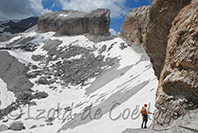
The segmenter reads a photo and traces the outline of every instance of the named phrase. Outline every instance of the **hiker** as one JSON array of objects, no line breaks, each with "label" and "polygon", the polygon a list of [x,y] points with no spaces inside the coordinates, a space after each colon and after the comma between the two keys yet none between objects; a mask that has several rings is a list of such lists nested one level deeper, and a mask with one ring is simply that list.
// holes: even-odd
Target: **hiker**
[{"label": "hiker", "polygon": [[[148,112],[147,107],[147,104],[144,104],[144,107],[142,107],[141,112],[143,119],[141,127],[142,128],[147,128],[146,123],[147,125],[148,117],[148,113],[150,114],[154,114],[150,112]],[[143,126],[144,126],[145,127],[143,127]]]}]

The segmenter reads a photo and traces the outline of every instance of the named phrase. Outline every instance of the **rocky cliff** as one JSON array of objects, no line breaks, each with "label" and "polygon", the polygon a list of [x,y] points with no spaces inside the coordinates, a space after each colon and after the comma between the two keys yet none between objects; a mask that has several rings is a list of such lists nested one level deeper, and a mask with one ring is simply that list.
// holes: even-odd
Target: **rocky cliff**
[{"label": "rocky cliff", "polygon": [[[197,53],[198,47],[198,1],[192,0],[190,4],[185,6],[179,13],[175,18],[172,24],[172,27],[169,34],[166,52],[166,58],[164,67],[160,78],[159,85],[157,93],[156,106],[158,109],[158,114],[161,115],[157,118],[157,122],[163,124],[168,124],[168,122],[165,118],[166,116],[170,116],[170,120],[178,117],[185,114],[185,110],[194,109],[198,107],[198,51]],[[166,110],[165,112],[164,107]]]},{"label": "rocky cliff", "polygon": [[150,6],[145,6],[138,8],[137,8],[130,10],[126,17],[124,22],[121,27],[121,35],[125,37],[128,40],[137,45],[141,44],[145,46],[145,49],[150,58],[157,77],[160,78],[160,74],[163,68],[166,55],[167,40],[172,23],[174,19],[178,13],[183,7],[189,3],[189,0],[180,0],[182,1],[176,0],[172,1],[166,0],[161,1],[157,0],[154,0]]},{"label": "rocky cliff", "polygon": [[155,73],[158,78],[160,78],[160,74],[163,68],[166,55],[167,40],[168,40],[169,31],[172,25],[172,23],[174,19],[177,15],[180,10],[191,1],[189,0],[154,0],[150,7],[149,14],[148,24],[146,36],[146,51],[150,57],[152,62]]},{"label": "rocky cliff", "polygon": [[58,33],[56,34],[63,35],[77,35],[86,33],[90,33],[92,35],[100,35],[109,34],[110,14],[110,10],[106,9],[98,9],[88,13],[70,10],[60,11],[49,13],[45,14],[39,18],[38,23],[38,27],[39,31],[43,32],[54,31]]},{"label": "rocky cliff", "polygon": [[124,22],[121,27],[121,35],[125,37],[125,38],[131,42],[132,42],[136,45],[140,45],[145,43],[146,39],[145,37],[146,33],[146,30],[148,18],[148,12],[149,6],[143,6],[139,8],[135,8],[129,11],[124,21]]},{"label": "rocky cliff", "polygon": [[[140,44],[138,39],[142,37],[143,39],[142,44],[144,47],[152,62],[155,73],[159,80],[159,84],[158,89],[156,93],[156,103],[157,111],[155,117],[155,124],[165,126],[169,125],[173,120],[182,116],[186,115],[186,113],[197,108],[198,106],[198,52],[197,54],[198,46],[198,0],[154,0],[149,7],[141,7],[137,9],[133,9],[128,13],[123,25],[122,26],[122,30],[121,32],[123,36],[134,43]],[[141,32],[138,32],[139,38],[136,33],[139,26],[146,32],[144,35],[140,35]],[[129,36],[133,34],[133,37]],[[128,14],[133,14],[131,16]],[[131,29],[128,27],[133,27]]]}]

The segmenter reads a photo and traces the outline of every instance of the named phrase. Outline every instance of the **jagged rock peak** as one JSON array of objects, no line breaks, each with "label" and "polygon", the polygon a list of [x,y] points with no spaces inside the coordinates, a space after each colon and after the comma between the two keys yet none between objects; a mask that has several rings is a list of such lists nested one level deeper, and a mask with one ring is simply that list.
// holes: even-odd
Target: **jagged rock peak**
[{"label": "jagged rock peak", "polygon": [[42,32],[54,31],[58,33],[56,34],[63,35],[78,35],[82,34],[89,33],[92,35],[100,35],[109,34],[110,14],[110,10],[108,9],[98,9],[87,13],[85,12],[81,12],[72,10],[68,10],[53,12],[45,14],[40,17],[38,21],[38,30]]}]

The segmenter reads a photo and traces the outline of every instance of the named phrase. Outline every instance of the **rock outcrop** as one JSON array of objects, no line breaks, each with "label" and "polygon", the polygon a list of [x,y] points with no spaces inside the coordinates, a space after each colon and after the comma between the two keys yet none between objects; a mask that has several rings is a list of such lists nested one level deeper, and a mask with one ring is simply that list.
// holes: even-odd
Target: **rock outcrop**
[{"label": "rock outcrop", "polygon": [[139,8],[135,8],[129,11],[124,21],[124,22],[121,27],[121,36],[125,37],[128,40],[134,44],[137,45],[145,44],[146,38],[146,30],[148,18],[149,8],[149,6],[143,6]]},{"label": "rock outcrop", "polygon": [[[173,119],[185,114],[186,110],[197,108],[198,106],[198,1],[192,0],[190,4],[184,7],[179,13],[173,21],[168,40],[166,55],[165,65],[162,72],[157,93],[156,106],[158,110],[157,115],[157,122],[163,125],[169,123]],[[169,121],[166,120],[168,116]]]},{"label": "rock outcrop", "polygon": [[159,80],[161,72],[163,68],[165,59],[166,57],[166,50],[169,31],[172,25],[172,23],[174,19],[182,8],[190,2],[190,0],[153,0],[153,1],[150,7],[149,13],[149,17],[147,30],[146,37],[146,42],[145,47],[146,45],[146,51],[151,59],[155,73]]},{"label": "rock outcrop", "polygon": [[39,18],[38,23],[38,27],[39,31],[43,32],[54,31],[58,33],[56,34],[63,35],[77,35],[82,34],[89,33],[92,35],[100,35],[109,34],[110,14],[110,10],[106,9],[98,9],[88,13],[70,10],[60,11],[49,13],[45,14]]},{"label": "rock outcrop", "polygon": [[8,127],[6,125],[2,124],[0,126],[0,132],[3,131],[9,130],[8,129]]},{"label": "rock outcrop", "polygon": [[144,6],[130,10],[125,19],[124,22],[121,27],[121,35],[131,42],[136,45],[141,45],[145,46],[145,49],[150,58],[154,68],[156,76],[159,78],[164,65],[164,61],[166,57],[167,38],[170,32],[168,31],[171,29],[172,23],[174,19],[182,8],[190,2],[189,0],[180,0],[182,1],[177,0],[171,1],[165,0],[161,1],[157,0],[154,0],[152,4],[149,6]]},{"label": "rock outcrop", "polygon": [[[153,0],[152,4],[148,7],[140,7],[140,8],[131,10],[127,15],[127,16],[122,27],[121,35],[123,36],[133,43],[140,44],[139,38],[142,38],[142,44],[144,47],[152,62],[155,73],[159,80],[159,84],[158,89],[156,93],[156,103],[157,111],[155,117],[155,125],[159,125],[168,126],[173,120],[185,115],[190,110],[197,109],[198,105],[198,37],[198,0]],[[143,32],[137,30],[140,28]]]},{"label": "rock outcrop", "polygon": [[15,122],[14,122],[10,124],[10,129],[9,127],[10,130],[19,131],[25,129],[23,122],[19,121]]}]

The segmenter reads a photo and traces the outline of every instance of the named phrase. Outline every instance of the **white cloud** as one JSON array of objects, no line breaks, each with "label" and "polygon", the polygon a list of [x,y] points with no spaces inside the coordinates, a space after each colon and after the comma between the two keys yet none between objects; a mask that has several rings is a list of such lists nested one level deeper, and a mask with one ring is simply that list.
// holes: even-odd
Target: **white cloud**
[{"label": "white cloud", "polygon": [[113,29],[109,29],[109,32],[113,35],[119,35],[121,33],[119,32],[118,32]]},{"label": "white cloud", "polygon": [[47,9],[44,9],[42,4],[42,0],[1,0],[0,9],[0,21],[2,20],[19,19],[26,18],[32,16],[39,16],[45,13],[51,11]]},{"label": "white cloud", "polygon": [[[2,20],[13,19],[17,19],[26,18],[32,16],[39,16],[47,12],[51,11],[51,10],[43,8],[42,1],[49,1],[47,0],[1,0],[0,7],[0,21]],[[58,1],[52,0],[54,1],[54,5],[51,6],[54,7],[55,5],[55,3],[61,7],[66,10],[70,9],[88,12],[92,10],[94,10],[98,8],[107,8],[111,10],[111,18],[118,18],[122,17],[126,15],[129,9],[126,8],[126,1],[128,0],[56,0]]]},{"label": "white cloud", "polygon": [[126,15],[128,10],[126,9],[125,5],[127,0],[85,0],[87,1],[83,0],[59,0],[61,4],[63,9],[67,10],[70,9],[82,11],[88,12],[92,10],[94,10],[98,8],[107,8],[111,10],[111,17],[114,18],[118,18],[124,16],[122,15]]}]

